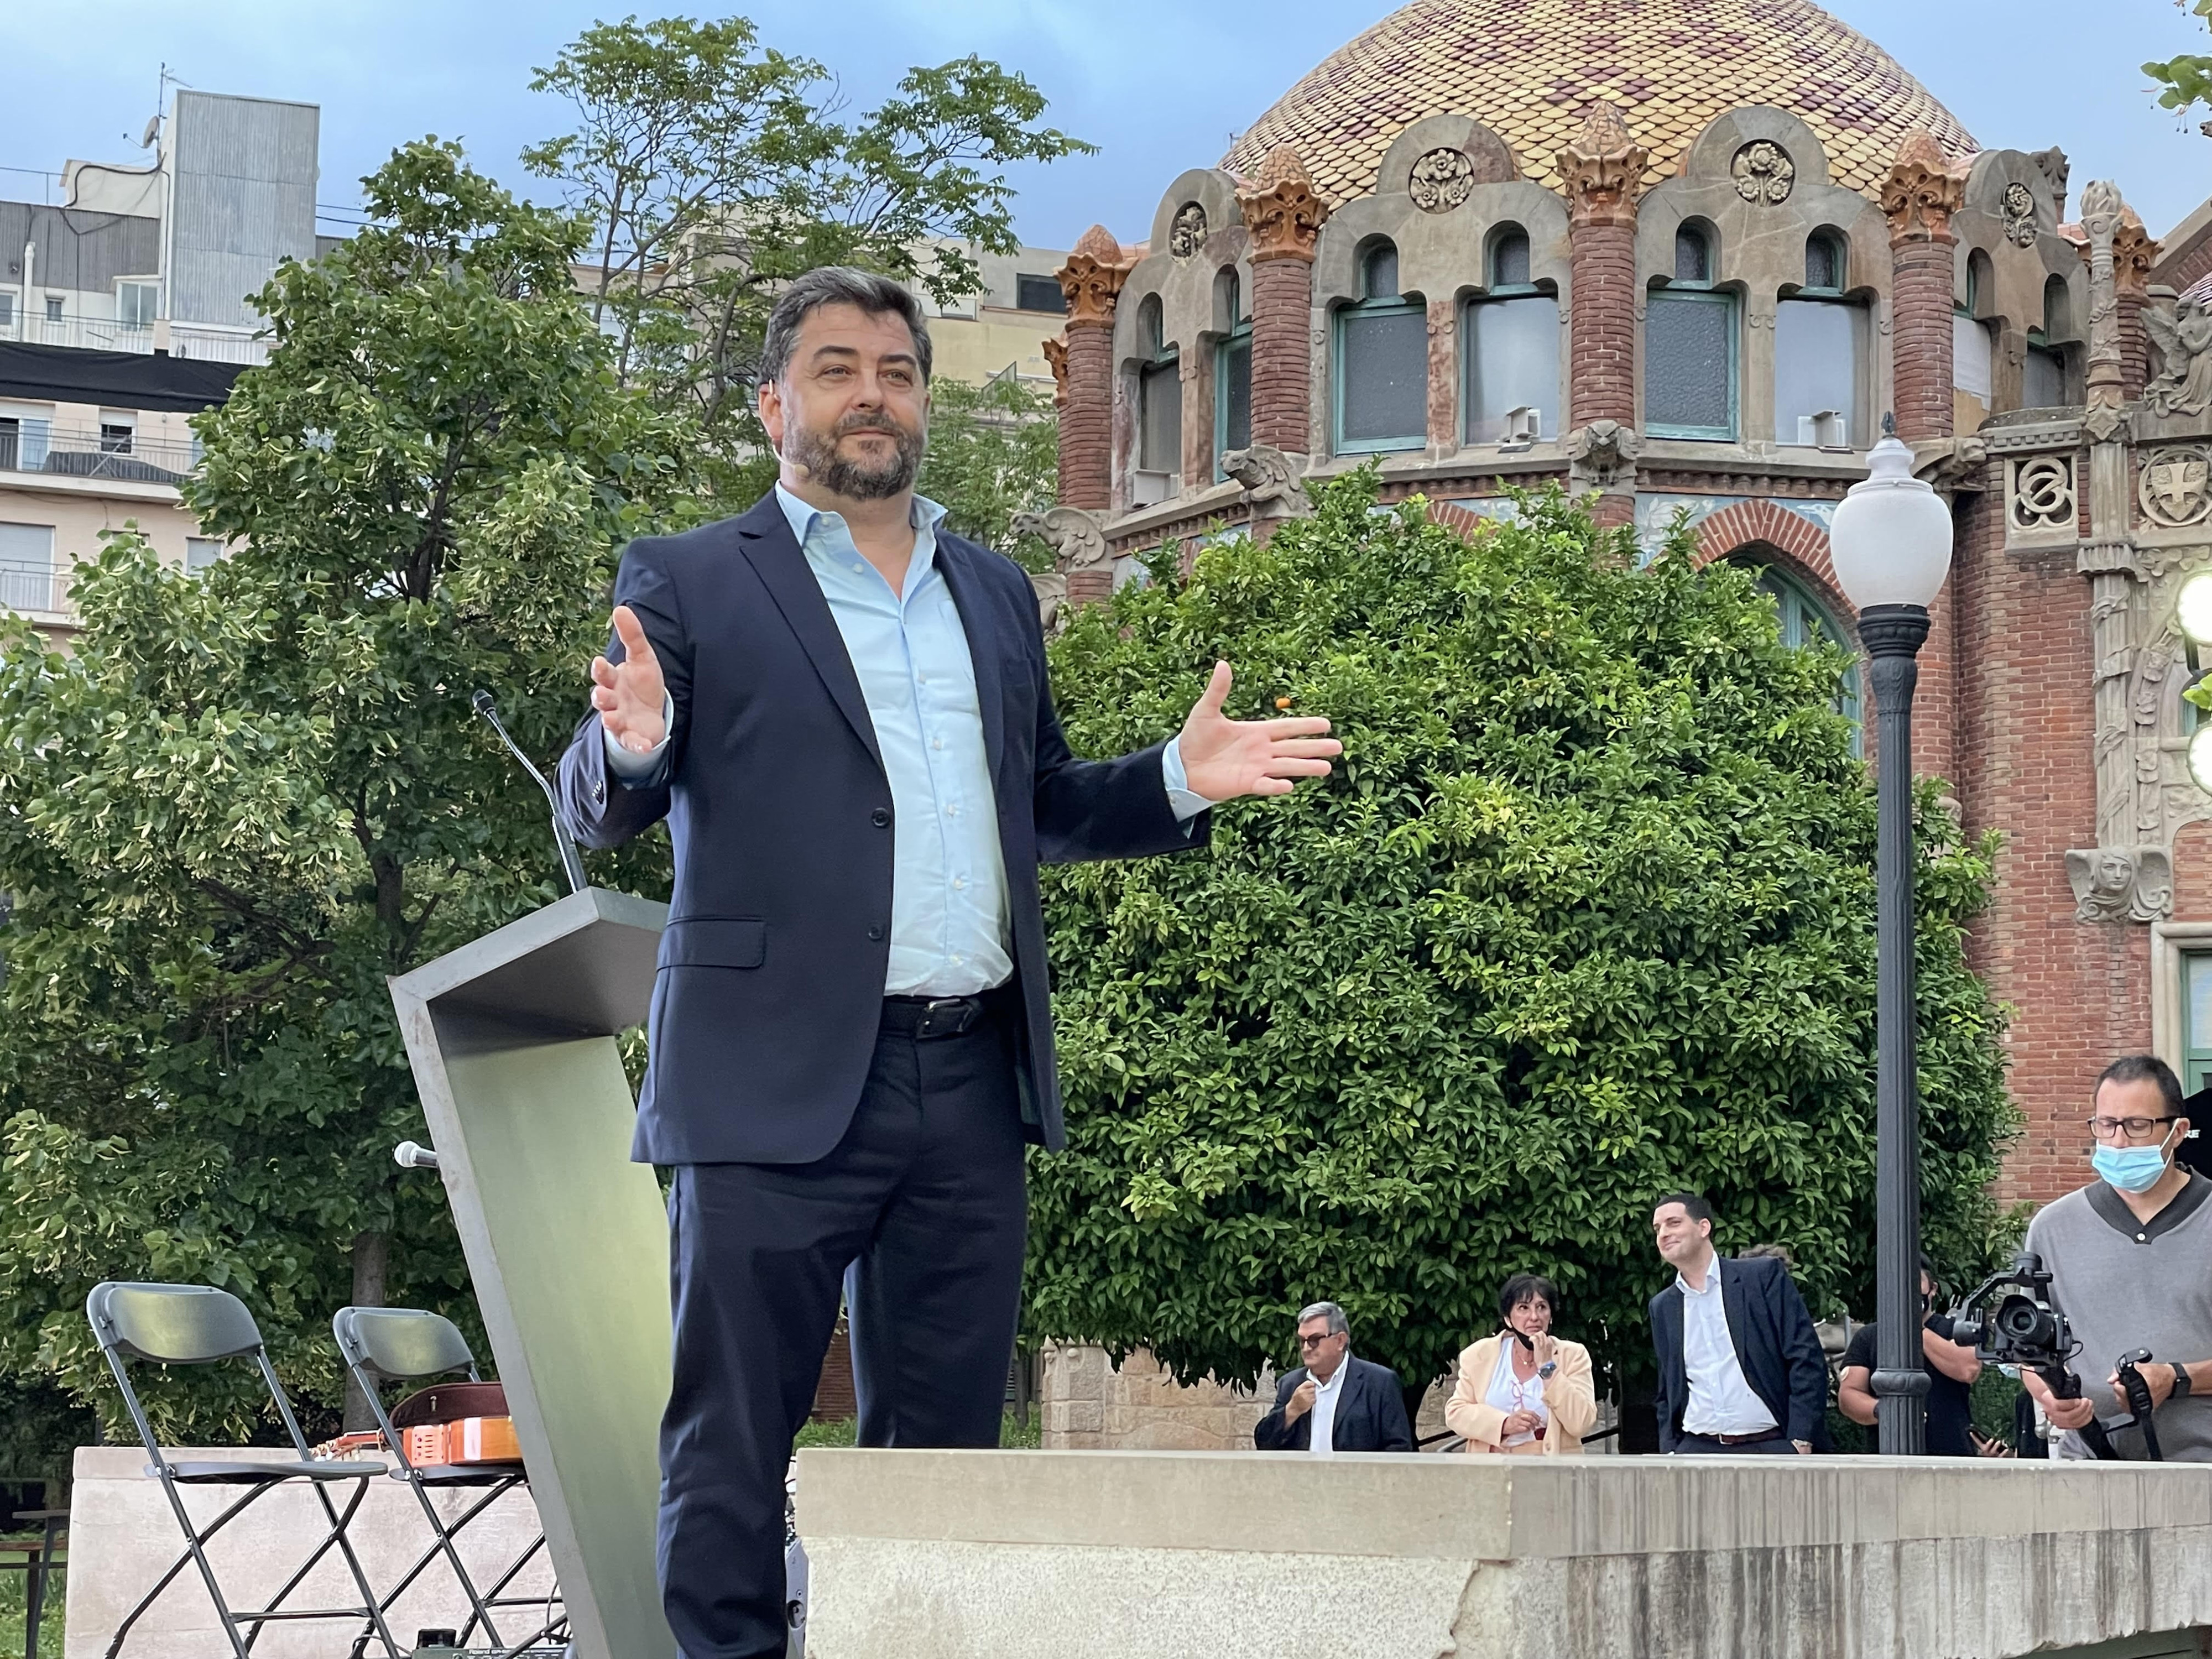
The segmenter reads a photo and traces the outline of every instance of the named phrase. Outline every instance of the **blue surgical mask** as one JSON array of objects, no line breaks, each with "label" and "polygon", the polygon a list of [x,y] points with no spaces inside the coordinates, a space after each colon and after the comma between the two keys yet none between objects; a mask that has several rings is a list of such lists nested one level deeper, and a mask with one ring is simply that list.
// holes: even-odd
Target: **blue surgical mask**
[{"label": "blue surgical mask", "polygon": [[2092,1163],[2096,1173],[2110,1185],[2131,1194],[2147,1191],[2162,1177],[2166,1167],[2166,1140],[2156,1146],[2118,1147],[2100,1144],[2093,1150]]}]

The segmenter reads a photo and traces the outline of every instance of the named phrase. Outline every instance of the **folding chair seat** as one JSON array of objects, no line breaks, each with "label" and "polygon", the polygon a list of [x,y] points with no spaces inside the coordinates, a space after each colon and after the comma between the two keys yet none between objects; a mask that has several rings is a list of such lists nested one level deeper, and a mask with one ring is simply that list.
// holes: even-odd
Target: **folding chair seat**
[{"label": "folding chair seat", "polygon": [[[413,1488],[435,1540],[388,1594],[383,1605],[387,1611],[430,1564],[442,1553],[471,1607],[471,1618],[458,1636],[464,1648],[479,1624],[497,1653],[517,1654],[566,1637],[566,1617],[554,1615],[545,1596],[504,1596],[504,1592],[544,1546],[543,1529],[486,1590],[480,1591],[460,1557],[455,1540],[461,1532],[508,1492],[528,1480],[520,1463],[416,1464],[410,1454],[407,1431],[384,1403],[381,1389],[391,1383],[422,1383],[461,1373],[471,1385],[483,1388],[467,1341],[452,1322],[433,1312],[400,1309],[348,1307],[334,1315],[332,1327],[339,1352],[371,1408],[398,1464],[390,1473]],[[520,1642],[504,1642],[493,1619],[495,1609],[521,1607],[544,1611],[544,1616]],[[482,1488],[484,1494],[448,1524],[430,1498],[433,1491]]]},{"label": "folding chair seat", "polygon": [[[236,1659],[250,1659],[250,1649],[265,1625],[278,1621],[365,1621],[356,1651],[374,1635],[390,1659],[401,1659],[374,1592],[346,1533],[380,1467],[316,1460],[269,1359],[258,1328],[243,1304],[227,1292],[205,1285],[107,1282],[96,1286],[87,1299],[88,1318],[150,1461],[145,1472],[160,1481],[186,1542],[185,1550],[121,1623],[106,1651],[106,1659],[116,1659],[132,1626],[188,1564],[198,1567]],[[127,1364],[134,1360],[164,1365],[211,1364],[244,1358],[255,1364],[298,1457],[270,1463],[223,1460],[171,1461],[164,1455],[130,1379]],[[269,1492],[301,1482],[314,1492],[329,1525],[326,1534],[264,1608],[234,1611],[204,1549],[224,1527]],[[334,1547],[343,1559],[362,1598],[359,1606],[320,1608],[286,1607],[289,1597]],[[245,1494],[203,1527],[193,1522],[179,1488],[187,1486],[243,1487]],[[349,1484],[353,1489],[342,1511],[331,1503],[331,1488]]]}]

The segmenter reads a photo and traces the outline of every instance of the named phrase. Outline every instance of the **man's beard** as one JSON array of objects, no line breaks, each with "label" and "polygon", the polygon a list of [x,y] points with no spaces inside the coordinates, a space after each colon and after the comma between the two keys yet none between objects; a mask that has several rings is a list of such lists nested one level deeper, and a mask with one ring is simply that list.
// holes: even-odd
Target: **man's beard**
[{"label": "man's beard", "polygon": [[[819,432],[794,422],[787,429],[784,459],[805,471],[805,474],[836,496],[855,501],[881,500],[898,494],[913,485],[926,446],[926,433],[906,429],[887,415],[855,414],[845,416],[827,432]],[[879,432],[893,439],[894,453],[880,461],[844,459],[838,447],[841,438],[856,431]]]}]

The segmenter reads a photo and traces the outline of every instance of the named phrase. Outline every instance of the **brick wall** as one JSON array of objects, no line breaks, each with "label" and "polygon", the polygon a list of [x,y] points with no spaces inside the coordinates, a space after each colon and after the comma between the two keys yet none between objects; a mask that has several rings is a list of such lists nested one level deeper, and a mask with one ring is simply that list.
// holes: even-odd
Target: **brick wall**
[{"label": "brick wall", "polygon": [[1892,343],[1895,410],[1899,434],[1907,441],[1949,436],[1953,429],[1954,239],[1948,235],[1935,238],[1916,237],[1893,243]]},{"label": "brick wall", "polygon": [[1961,510],[1959,555],[1953,578],[1960,678],[1960,789],[1968,833],[1995,827],[2004,834],[1991,904],[1973,926],[1969,957],[1996,997],[2014,1006],[2008,1084],[2028,1122],[1997,1186],[2001,1199],[2046,1201],[2087,1180],[2082,1119],[2090,1083],[2112,1056],[2149,1048],[2148,928],[2133,923],[2079,923],[2063,854],[2096,845],[2089,580],[2075,573],[2072,552],[2027,560],[2003,551],[2002,465],[1992,465],[1986,492]]},{"label": "brick wall", "polygon": [[1060,416],[1059,504],[1103,512],[1110,507],[1113,414],[1113,374],[1110,325],[1071,323],[1066,331],[1067,396]]},{"label": "brick wall", "polygon": [[1635,395],[1634,362],[1637,295],[1633,215],[1624,214],[1616,218],[1577,222],[1571,228],[1570,349],[1571,370],[1569,429],[1577,428],[1595,420],[1610,419],[1632,427],[1638,424]]},{"label": "brick wall", "polygon": [[2142,395],[2148,379],[2148,336],[2142,319],[2148,295],[2122,287],[2116,296],[2120,336],[2123,398],[2127,400],[2138,400]]},{"label": "brick wall", "polygon": [[1309,443],[1311,362],[1311,264],[1305,258],[1286,257],[1259,260],[1253,264],[1251,431],[1253,441],[1292,453],[1306,453]]}]

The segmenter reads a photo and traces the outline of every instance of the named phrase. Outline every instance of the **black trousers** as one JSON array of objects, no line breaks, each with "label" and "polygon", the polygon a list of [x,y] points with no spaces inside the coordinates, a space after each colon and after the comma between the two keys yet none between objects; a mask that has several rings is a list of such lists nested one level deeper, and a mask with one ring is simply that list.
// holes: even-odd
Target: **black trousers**
[{"label": "black trousers", "polygon": [[807,1419],[842,1294],[848,1304],[863,1446],[991,1447],[999,1443],[1006,1376],[1016,1328],[1026,1224],[1024,1153],[1009,1019],[995,994],[988,1015],[960,1036],[916,1037],[910,1008],[890,1003],[854,1122],[831,1153],[809,1165],[704,1164],[677,1167],[670,1201],[674,1335],[673,1389],[662,1429],[659,1565],[666,1615],[685,1659],[764,1659],[786,1653],[784,1486],[794,1436]]}]

